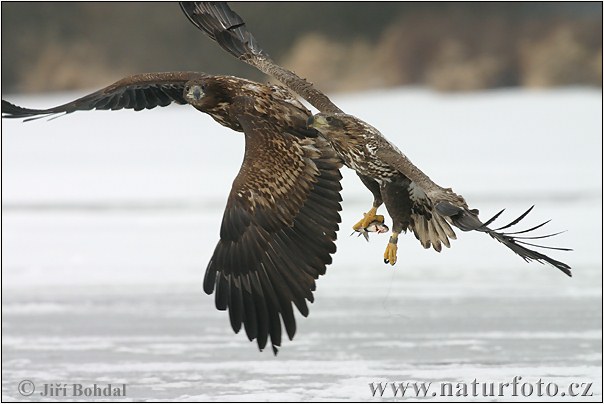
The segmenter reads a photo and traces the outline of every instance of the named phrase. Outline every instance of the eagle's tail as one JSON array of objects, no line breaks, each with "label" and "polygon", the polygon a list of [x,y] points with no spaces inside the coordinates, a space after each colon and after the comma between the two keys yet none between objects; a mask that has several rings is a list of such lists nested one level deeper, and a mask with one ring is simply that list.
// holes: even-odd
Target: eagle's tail
[{"label": "eagle's tail", "polygon": [[521,257],[528,262],[533,260],[542,263],[547,263],[560,270],[570,277],[572,276],[570,266],[562,262],[556,260],[544,254],[529,248],[526,246],[564,251],[571,251],[571,249],[545,246],[525,241],[532,240],[542,239],[554,236],[561,233],[556,233],[539,236],[529,236],[526,234],[541,227],[549,222],[549,220],[526,230],[510,232],[505,232],[501,231],[511,227],[517,224],[529,214],[534,207],[534,205],[516,219],[504,226],[494,229],[487,227],[492,223],[502,214],[504,210],[500,211],[490,219],[484,223],[479,220],[477,210],[470,210],[458,207],[446,202],[439,202],[435,207],[438,212],[451,220],[452,224],[464,231],[470,231],[474,230],[486,233],[509,248]]},{"label": "eagle's tail", "polygon": [[203,31],[229,53],[240,59],[244,59],[250,56],[250,54],[268,56],[260,47],[253,35],[246,29],[244,20],[230,8],[226,2],[180,2],[180,7],[188,18],[195,26]]}]

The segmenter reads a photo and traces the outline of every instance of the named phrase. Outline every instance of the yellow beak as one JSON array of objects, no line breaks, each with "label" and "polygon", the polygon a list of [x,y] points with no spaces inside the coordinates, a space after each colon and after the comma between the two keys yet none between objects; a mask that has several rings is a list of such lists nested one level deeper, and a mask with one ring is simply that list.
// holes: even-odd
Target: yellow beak
[{"label": "yellow beak", "polygon": [[326,121],[325,117],[316,115],[308,118],[307,122],[307,126],[311,128],[318,128],[327,125],[327,121]]}]

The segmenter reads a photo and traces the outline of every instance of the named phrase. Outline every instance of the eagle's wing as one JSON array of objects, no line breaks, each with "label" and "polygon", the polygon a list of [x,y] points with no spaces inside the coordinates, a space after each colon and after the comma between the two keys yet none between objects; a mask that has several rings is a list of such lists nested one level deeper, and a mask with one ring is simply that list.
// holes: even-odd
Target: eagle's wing
[{"label": "eagle's wing", "polygon": [[498,218],[502,211],[486,222],[480,221],[477,210],[469,208],[463,197],[455,193],[449,188],[443,188],[435,183],[412,163],[408,158],[384,139],[382,145],[376,149],[376,155],[384,162],[397,169],[412,181],[409,188],[411,197],[414,201],[412,230],[424,247],[429,248],[431,244],[436,250],[440,250],[440,242],[448,246],[447,238],[455,238],[447,234],[450,229],[448,222],[463,231],[478,231],[486,233],[512,250],[526,261],[534,260],[541,263],[547,263],[562,271],[567,275],[571,276],[570,266],[526,246],[567,251],[570,249],[544,246],[525,241],[550,237],[558,233],[541,236],[531,236],[526,234],[543,226],[546,222],[526,230],[514,232],[502,232],[518,223],[525,218],[532,209],[532,207],[514,221],[507,225],[493,230],[488,226]]},{"label": "eagle's wing", "polygon": [[133,109],[137,111],[144,109],[151,109],[158,106],[163,107],[172,103],[183,104],[187,103],[183,96],[183,90],[186,82],[192,79],[204,77],[204,73],[188,72],[170,72],[168,73],[152,73],[140,74],[127,77],[109,86],[71,102],[50,109],[30,109],[17,106],[2,99],[2,118],[30,118],[26,120],[37,119],[63,113],[67,114],[71,112],[97,109],[106,110]]},{"label": "eagle's wing", "polygon": [[540,244],[534,244],[531,240],[537,240],[551,237],[561,233],[560,232],[551,234],[534,236],[529,233],[541,227],[549,222],[549,220],[525,230],[515,231],[501,231],[510,228],[518,223],[526,217],[532,210],[535,206],[532,206],[520,216],[506,225],[493,229],[489,227],[501,214],[505,210],[502,210],[484,223],[478,217],[478,211],[474,209],[470,210],[466,207],[460,207],[445,201],[434,204],[434,210],[440,215],[445,217],[455,226],[464,231],[475,231],[484,232],[510,249],[526,261],[529,262],[534,260],[543,264],[548,263],[563,272],[568,276],[572,276],[571,267],[565,263],[556,260],[542,253],[529,248],[527,246],[535,247],[545,249],[565,251],[571,251],[571,249],[565,248],[545,246]]},{"label": "eagle's wing", "polygon": [[248,97],[237,97],[232,107],[244,131],[246,140],[245,155],[241,169],[233,184],[221,225],[220,239],[206,271],[203,286],[206,293],[210,294],[215,291],[215,303],[219,310],[228,310],[233,331],[238,332],[243,324],[249,341],[256,339],[260,349],[265,348],[269,335],[275,354],[281,343],[281,320],[289,338],[293,338],[296,328],[292,302],[304,317],[308,315],[306,300],[312,302],[316,279],[324,273],[336,248],[335,243],[341,208],[340,161],[323,138],[299,138],[289,134],[269,116],[262,117],[254,108],[254,100]]},{"label": "eagle's wing", "polygon": [[243,19],[238,15],[224,2],[179,2],[184,13],[193,24],[204,32],[230,54],[255,67],[264,73],[272,76],[302,97],[321,112],[336,113],[342,112],[326,95],[316,89],[312,84],[301,78],[294,73],[276,64],[260,46],[254,37],[246,28]]},{"label": "eagle's wing", "polygon": [[180,2],[180,7],[190,21],[199,29],[205,32],[212,40],[216,41],[220,38],[219,45],[228,52],[238,58],[242,57],[245,53],[256,54],[266,54],[259,46],[255,38],[245,27],[245,23],[242,18],[231,9],[226,2]]}]

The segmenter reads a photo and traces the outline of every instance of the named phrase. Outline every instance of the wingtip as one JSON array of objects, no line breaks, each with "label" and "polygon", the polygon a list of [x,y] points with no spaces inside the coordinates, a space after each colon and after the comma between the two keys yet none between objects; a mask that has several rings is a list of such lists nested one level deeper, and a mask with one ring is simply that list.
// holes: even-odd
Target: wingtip
[{"label": "wingtip", "polygon": [[[486,233],[512,250],[527,262],[536,261],[544,264],[546,263],[558,269],[568,276],[572,277],[570,266],[565,263],[556,260],[544,254],[527,247],[534,247],[544,249],[563,251],[572,251],[571,249],[558,247],[553,247],[530,243],[525,240],[530,239],[541,239],[554,236],[560,233],[554,233],[542,236],[517,236],[520,234],[526,234],[545,225],[550,220],[525,230],[512,232],[502,232],[501,230],[507,229],[517,224],[521,221],[534,209],[535,205],[533,205],[514,220],[504,226],[494,229],[487,226],[491,224],[503,213],[503,209],[487,221],[475,227],[474,222],[480,223],[479,219],[465,210],[451,217],[455,226],[464,230],[475,230]],[[441,207],[441,211],[446,210]],[[445,204],[444,208],[448,208]]]}]

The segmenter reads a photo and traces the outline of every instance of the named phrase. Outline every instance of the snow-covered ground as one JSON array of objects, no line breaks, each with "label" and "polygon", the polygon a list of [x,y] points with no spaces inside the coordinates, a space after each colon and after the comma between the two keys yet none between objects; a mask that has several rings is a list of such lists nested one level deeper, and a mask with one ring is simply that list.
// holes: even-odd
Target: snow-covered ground
[{"label": "snow-covered ground", "polygon": [[[515,375],[525,382],[558,383],[560,400],[571,383],[593,383],[588,395],[574,400],[602,401],[602,91],[576,88],[551,91],[510,90],[468,94],[442,95],[414,88],[346,95],[335,99],[341,107],[375,125],[440,185],[451,186],[486,218],[506,207],[502,225],[535,204],[527,225],[553,218],[544,231],[569,230],[549,241],[575,250],[550,254],[574,267],[572,280],[551,267],[527,263],[483,234],[459,234],[451,249],[439,253],[423,249],[411,234],[399,240],[399,261],[394,269],[381,263],[387,235],[374,235],[369,243],[350,235],[349,228],[369,206],[372,198],[353,173],[344,169],[344,211],[337,252],[326,276],[320,279],[309,319],[298,316],[298,332],[293,342],[286,341],[276,358],[231,331],[227,315],[214,309],[213,300],[200,290],[203,272],[217,240],[223,206],[243,156],[243,137],[217,125],[211,118],[183,105],[150,111],[82,112],[52,120],[28,122],[2,120],[2,392],[5,399],[40,400],[44,383],[127,384],[127,399],[230,400],[374,400],[370,382],[433,382],[428,398],[440,382],[511,383]],[[3,97],[25,107],[49,107],[75,98],[82,93],[34,97]],[[20,396],[18,386],[26,378],[37,386],[33,396]],[[508,400],[527,400],[520,392],[514,397],[510,388],[504,394]],[[473,397],[471,388],[465,400],[494,400],[500,397]],[[393,391],[389,386],[381,398],[392,399]],[[529,399],[544,400],[535,393]]]}]

